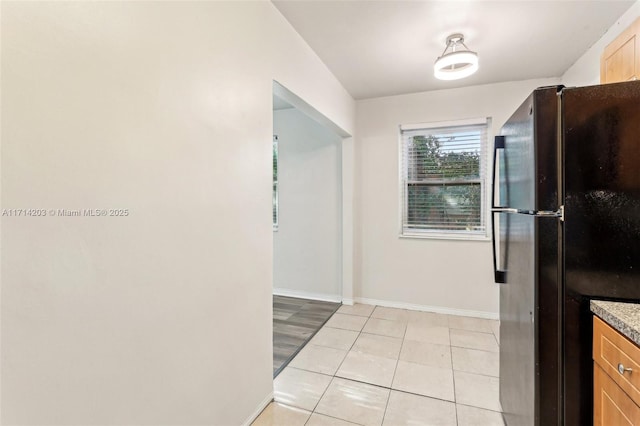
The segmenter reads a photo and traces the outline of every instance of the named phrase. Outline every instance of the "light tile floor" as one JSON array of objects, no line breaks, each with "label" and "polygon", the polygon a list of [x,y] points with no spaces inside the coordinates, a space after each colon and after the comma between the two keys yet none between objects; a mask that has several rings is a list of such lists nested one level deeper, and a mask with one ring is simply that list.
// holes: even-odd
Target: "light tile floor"
[{"label": "light tile floor", "polygon": [[389,426],[412,425],[488,426],[503,425],[498,397],[499,347],[499,327],[497,321],[357,304],[353,306],[342,306],[337,312],[274,381],[274,400],[262,413],[252,425],[299,426],[317,426],[380,425]]}]

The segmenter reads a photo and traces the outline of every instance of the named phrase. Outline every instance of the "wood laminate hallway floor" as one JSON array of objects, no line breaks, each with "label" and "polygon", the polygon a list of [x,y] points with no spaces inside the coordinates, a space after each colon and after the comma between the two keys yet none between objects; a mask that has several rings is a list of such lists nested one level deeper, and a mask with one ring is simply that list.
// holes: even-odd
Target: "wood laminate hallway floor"
[{"label": "wood laminate hallway floor", "polygon": [[275,377],[325,323],[342,304],[336,303],[279,296],[273,296],[273,371]]}]

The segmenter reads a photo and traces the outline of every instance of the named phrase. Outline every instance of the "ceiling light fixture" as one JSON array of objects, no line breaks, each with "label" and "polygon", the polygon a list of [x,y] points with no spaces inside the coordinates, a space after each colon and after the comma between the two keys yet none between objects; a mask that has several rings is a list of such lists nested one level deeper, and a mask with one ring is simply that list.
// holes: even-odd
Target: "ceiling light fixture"
[{"label": "ceiling light fixture", "polygon": [[440,57],[438,57],[434,65],[434,74],[436,78],[443,80],[456,80],[470,76],[478,70],[478,56],[476,52],[470,51],[468,47],[464,44],[464,35],[457,33],[447,37],[445,49]]}]

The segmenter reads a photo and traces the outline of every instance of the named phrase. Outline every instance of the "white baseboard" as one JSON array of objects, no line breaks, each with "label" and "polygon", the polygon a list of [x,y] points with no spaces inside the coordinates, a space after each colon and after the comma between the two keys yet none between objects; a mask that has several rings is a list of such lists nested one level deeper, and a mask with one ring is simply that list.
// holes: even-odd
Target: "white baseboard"
[{"label": "white baseboard", "polygon": [[349,299],[343,298],[342,300],[342,304],[344,305],[348,305],[350,306],[354,305],[354,301],[353,299]]},{"label": "white baseboard", "polygon": [[295,290],[280,288],[273,288],[273,294],[279,296],[307,299],[340,303],[342,299],[340,295],[317,293]]},{"label": "white baseboard", "polygon": [[270,392],[268,396],[262,401],[254,412],[254,413],[250,415],[248,419],[244,422],[243,421],[242,426],[250,426],[255,420],[269,404],[269,403],[273,401],[274,397],[273,392]]},{"label": "white baseboard", "polygon": [[[421,305],[412,304],[400,302],[355,297],[353,300],[357,303],[404,309],[438,313],[470,317],[491,319],[498,320],[499,318],[499,313],[495,312],[477,311],[441,307],[437,306]],[[342,304],[346,304],[344,300]]]}]

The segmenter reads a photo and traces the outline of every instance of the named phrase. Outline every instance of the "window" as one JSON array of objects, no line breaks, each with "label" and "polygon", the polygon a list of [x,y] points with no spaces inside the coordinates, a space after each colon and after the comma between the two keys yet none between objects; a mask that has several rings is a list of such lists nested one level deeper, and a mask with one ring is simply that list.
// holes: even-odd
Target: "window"
[{"label": "window", "polygon": [[272,165],[273,171],[273,184],[272,203],[272,207],[273,229],[276,230],[278,229],[278,136],[274,134],[273,139],[273,161]]},{"label": "window", "polygon": [[401,158],[402,202],[402,236],[414,236],[454,238],[486,238],[485,211],[486,154],[488,119],[425,125],[401,126],[401,134],[402,154]]}]

